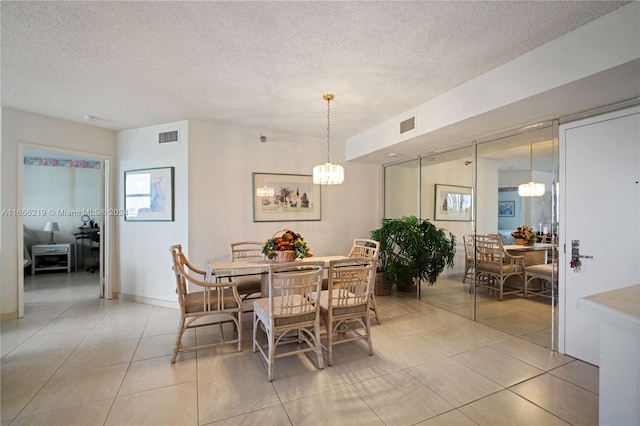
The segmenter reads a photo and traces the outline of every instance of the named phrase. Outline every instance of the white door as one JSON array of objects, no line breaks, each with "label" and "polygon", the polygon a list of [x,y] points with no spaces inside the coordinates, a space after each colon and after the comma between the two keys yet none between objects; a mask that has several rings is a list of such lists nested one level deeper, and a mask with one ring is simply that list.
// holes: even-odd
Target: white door
[{"label": "white door", "polygon": [[[558,351],[599,366],[599,322],[592,317],[577,310],[577,299],[586,296],[640,283],[640,107],[634,107],[560,126],[560,193],[560,239],[564,247],[559,256],[559,301],[560,309]],[[581,259],[581,270],[575,273],[570,267],[572,240],[580,240],[580,254],[593,256],[593,259]]]}]

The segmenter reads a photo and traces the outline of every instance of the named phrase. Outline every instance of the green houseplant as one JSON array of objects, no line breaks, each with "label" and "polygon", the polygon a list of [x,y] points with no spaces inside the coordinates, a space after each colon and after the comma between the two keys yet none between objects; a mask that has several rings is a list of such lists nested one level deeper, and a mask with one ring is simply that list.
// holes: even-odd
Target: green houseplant
[{"label": "green houseplant", "polygon": [[415,290],[415,283],[419,281],[427,281],[430,285],[434,284],[438,277],[446,267],[453,267],[456,240],[454,235],[442,228],[436,226],[427,219],[421,220],[414,216],[406,216],[401,218],[391,219],[383,219],[379,228],[370,232],[371,238],[380,242],[379,265],[379,270],[383,272],[385,286],[389,287],[394,286],[400,290]]}]

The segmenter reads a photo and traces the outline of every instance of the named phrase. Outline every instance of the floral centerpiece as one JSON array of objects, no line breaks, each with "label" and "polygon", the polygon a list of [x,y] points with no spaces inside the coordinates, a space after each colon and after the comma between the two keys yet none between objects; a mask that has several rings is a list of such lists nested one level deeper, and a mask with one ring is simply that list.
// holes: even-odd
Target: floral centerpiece
[{"label": "floral centerpiece", "polygon": [[518,227],[517,231],[512,232],[511,234],[516,240],[516,244],[525,245],[531,245],[535,243],[537,238],[536,234],[530,227],[523,225],[524,226]]},{"label": "floral centerpiece", "polygon": [[312,256],[309,248],[301,235],[293,231],[286,229],[281,236],[275,236],[265,242],[262,251],[269,259],[275,259],[276,262],[285,262]]}]

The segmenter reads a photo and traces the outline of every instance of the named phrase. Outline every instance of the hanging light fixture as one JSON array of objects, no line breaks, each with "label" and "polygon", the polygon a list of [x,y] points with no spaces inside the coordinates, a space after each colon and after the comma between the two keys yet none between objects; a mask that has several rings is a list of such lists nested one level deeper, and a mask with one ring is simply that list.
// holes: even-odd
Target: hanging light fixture
[{"label": "hanging light fixture", "polygon": [[518,194],[522,197],[535,197],[544,195],[545,191],[545,185],[542,183],[537,183],[533,181],[533,143],[530,147],[530,181],[524,184],[520,184],[518,188]]},{"label": "hanging light fixture", "polygon": [[266,186],[261,186],[263,187],[258,187],[256,190],[256,195],[259,197],[273,197],[275,193],[275,192],[274,188]]},{"label": "hanging light fixture", "polygon": [[335,98],[334,94],[324,94],[323,98],[327,103],[327,162],[321,165],[318,165],[313,168],[313,184],[328,185],[341,184],[344,180],[344,168],[340,165],[330,163],[330,102]]}]

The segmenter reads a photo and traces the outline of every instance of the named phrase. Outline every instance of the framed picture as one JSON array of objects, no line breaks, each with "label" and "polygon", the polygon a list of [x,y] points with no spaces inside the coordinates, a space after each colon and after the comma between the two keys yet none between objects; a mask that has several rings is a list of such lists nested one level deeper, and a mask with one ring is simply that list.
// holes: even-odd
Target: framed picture
[{"label": "framed picture", "polygon": [[164,167],[160,168],[155,168],[125,171],[125,221],[174,221],[174,167]]},{"label": "framed picture", "polygon": [[471,216],[472,187],[449,185],[435,184],[435,193],[434,220],[443,221],[471,221]]},{"label": "framed picture", "polygon": [[254,222],[301,221],[321,221],[321,200],[320,185],[314,184],[311,175],[279,174],[253,173],[253,185],[252,189]]},{"label": "framed picture", "polygon": [[515,201],[499,201],[498,204],[498,216],[501,217],[511,217],[515,216]]}]

